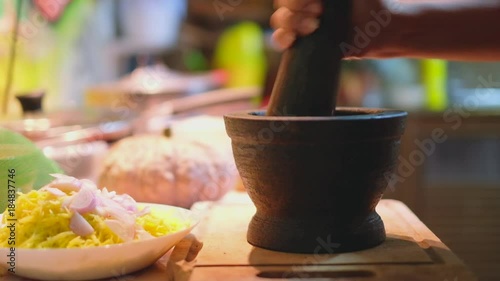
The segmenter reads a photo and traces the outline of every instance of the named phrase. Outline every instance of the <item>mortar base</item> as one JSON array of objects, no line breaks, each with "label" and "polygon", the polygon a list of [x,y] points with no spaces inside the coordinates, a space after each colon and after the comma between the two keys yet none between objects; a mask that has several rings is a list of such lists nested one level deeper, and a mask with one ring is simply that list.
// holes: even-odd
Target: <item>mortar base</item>
[{"label": "mortar base", "polygon": [[376,212],[372,212],[356,227],[351,227],[349,231],[344,227],[332,224],[325,224],[324,220],[279,220],[266,218],[257,214],[251,220],[247,234],[247,241],[254,246],[270,250],[295,253],[326,253],[328,254],[357,251],[374,247],[384,242],[386,238],[385,228],[382,220]]}]

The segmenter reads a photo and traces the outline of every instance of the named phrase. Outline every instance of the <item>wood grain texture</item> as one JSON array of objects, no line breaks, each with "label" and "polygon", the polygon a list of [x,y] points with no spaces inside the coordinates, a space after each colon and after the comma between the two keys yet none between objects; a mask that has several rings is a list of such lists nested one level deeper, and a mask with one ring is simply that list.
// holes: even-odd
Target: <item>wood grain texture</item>
[{"label": "wood grain texture", "polygon": [[[199,254],[197,266],[228,265],[226,266],[245,265],[299,265],[310,261],[312,256],[316,264],[353,264],[416,263],[432,263],[432,259],[419,246],[412,237],[419,237],[417,233],[403,221],[398,221],[399,217],[383,204],[378,209],[381,216],[388,219],[391,223],[386,222],[386,229],[388,233],[387,241],[381,245],[369,250],[339,254],[320,254],[316,255],[302,254],[291,254],[258,248],[248,244],[246,238],[248,223],[255,212],[255,206],[248,204],[220,205],[214,205],[209,209],[210,216],[198,226],[195,233],[205,244],[205,249]],[[317,244],[321,246],[321,241]]]},{"label": "wood grain texture", "polygon": [[206,212],[206,218],[194,232],[204,243],[204,250],[200,252],[190,281],[213,280],[287,280],[292,277],[304,280],[343,280],[388,281],[394,280],[425,281],[473,281],[478,280],[437,236],[430,230],[401,202],[393,200],[382,200],[377,207],[377,211],[384,220],[388,237],[387,241],[381,245],[371,249],[349,253],[325,255],[283,253],[256,248],[247,243],[245,236],[249,220],[255,211],[255,207],[244,193],[234,193],[225,198],[231,198],[218,204],[205,204],[194,207]]}]

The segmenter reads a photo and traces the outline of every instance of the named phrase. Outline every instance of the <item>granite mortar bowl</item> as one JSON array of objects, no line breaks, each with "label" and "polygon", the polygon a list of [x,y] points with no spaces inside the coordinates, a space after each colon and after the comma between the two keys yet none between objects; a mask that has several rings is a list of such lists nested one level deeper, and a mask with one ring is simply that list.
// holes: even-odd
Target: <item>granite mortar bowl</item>
[{"label": "granite mortar bowl", "polygon": [[385,109],[355,108],[337,108],[335,116],[313,117],[265,116],[265,111],[246,111],[224,115],[226,130],[232,141],[232,148],[236,164],[244,185],[257,210],[250,223],[247,234],[247,241],[254,246],[277,251],[300,253],[334,253],[354,251],[374,247],[385,241],[386,235],[383,222],[375,210],[385,190],[397,162],[401,137],[405,129],[407,112]]}]

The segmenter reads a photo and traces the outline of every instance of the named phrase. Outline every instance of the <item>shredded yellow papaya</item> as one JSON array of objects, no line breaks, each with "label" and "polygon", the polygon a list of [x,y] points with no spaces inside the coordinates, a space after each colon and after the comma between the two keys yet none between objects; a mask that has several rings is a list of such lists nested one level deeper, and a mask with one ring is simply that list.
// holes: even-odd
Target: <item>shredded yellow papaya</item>
[{"label": "shredded yellow papaya", "polygon": [[[62,206],[64,197],[57,197],[46,191],[38,190],[24,194],[20,192],[15,202],[14,218],[7,208],[3,214],[0,226],[0,247],[32,248],[82,248],[118,244],[123,242],[106,224],[103,217],[93,213],[82,215],[85,219],[94,229],[93,233],[84,237],[75,234],[70,228],[70,222],[72,211]],[[152,207],[150,212],[144,215],[136,217],[136,225],[140,226],[154,237],[158,237],[172,233],[188,227],[190,223],[177,217],[171,212],[162,212]],[[11,223],[15,223],[15,244],[9,243],[9,237],[12,237],[11,230],[7,226]],[[15,221],[6,219],[16,219]],[[135,240],[139,239],[136,235]]]}]

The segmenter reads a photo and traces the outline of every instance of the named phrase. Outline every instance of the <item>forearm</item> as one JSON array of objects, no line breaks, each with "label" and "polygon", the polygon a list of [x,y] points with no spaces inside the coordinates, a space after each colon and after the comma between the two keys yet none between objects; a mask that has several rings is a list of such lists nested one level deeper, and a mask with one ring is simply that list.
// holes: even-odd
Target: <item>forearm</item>
[{"label": "forearm", "polygon": [[[406,57],[421,58],[438,58],[450,60],[466,60],[485,61],[500,60],[500,0],[380,0],[376,9],[388,10],[390,14],[390,20],[386,26],[382,26],[380,33],[372,38],[369,45],[361,49],[357,56],[367,58]],[[354,20],[353,25],[362,23]],[[365,18],[369,11],[365,10]]]}]

